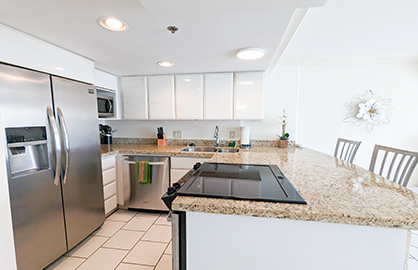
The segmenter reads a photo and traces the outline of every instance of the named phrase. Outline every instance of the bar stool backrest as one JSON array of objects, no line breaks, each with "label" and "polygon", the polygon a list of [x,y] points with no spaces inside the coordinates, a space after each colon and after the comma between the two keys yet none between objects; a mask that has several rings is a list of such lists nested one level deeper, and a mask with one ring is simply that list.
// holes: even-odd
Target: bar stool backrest
[{"label": "bar stool backrest", "polygon": [[361,143],[361,141],[355,141],[338,138],[334,154],[334,157],[336,157],[345,161],[352,163],[354,158]]},{"label": "bar stool backrest", "polygon": [[379,145],[375,145],[370,165],[369,170],[376,173],[378,170],[378,174],[400,185],[406,187],[415,168],[417,164],[418,160],[418,153]]}]

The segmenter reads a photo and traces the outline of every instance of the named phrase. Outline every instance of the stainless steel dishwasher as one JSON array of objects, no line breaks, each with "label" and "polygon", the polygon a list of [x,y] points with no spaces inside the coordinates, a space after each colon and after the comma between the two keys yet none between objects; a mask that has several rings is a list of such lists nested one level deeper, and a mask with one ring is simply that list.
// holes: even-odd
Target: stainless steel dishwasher
[{"label": "stainless steel dishwasher", "polygon": [[[122,160],[123,164],[123,208],[143,209],[152,210],[167,211],[167,208],[161,199],[162,196],[170,185],[170,158],[167,156],[155,156],[133,155],[124,155]],[[151,184],[147,185],[139,184],[136,178],[136,171],[135,167],[136,161],[149,161],[152,172],[152,179]]]}]

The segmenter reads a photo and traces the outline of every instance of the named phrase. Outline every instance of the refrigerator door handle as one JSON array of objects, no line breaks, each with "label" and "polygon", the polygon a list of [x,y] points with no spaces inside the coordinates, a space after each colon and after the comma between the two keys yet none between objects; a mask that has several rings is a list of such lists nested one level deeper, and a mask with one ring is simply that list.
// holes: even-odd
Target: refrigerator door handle
[{"label": "refrigerator door handle", "polygon": [[57,187],[59,184],[61,169],[61,143],[57,124],[52,110],[51,106],[47,106],[47,114],[49,121],[50,128],[52,128],[55,145],[56,157],[56,165],[54,177],[54,183]]},{"label": "refrigerator door handle", "polygon": [[58,115],[60,128],[62,132],[63,136],[65,151],[65,164],[64,171],[63,182],[65,185],[68,175],[68,173],[70,165],[69,161],[70,155],[70,146],[68,134],[68,130],[66,124],[65,119],[61,110],[60,107],[57,107],[57,113]]}]

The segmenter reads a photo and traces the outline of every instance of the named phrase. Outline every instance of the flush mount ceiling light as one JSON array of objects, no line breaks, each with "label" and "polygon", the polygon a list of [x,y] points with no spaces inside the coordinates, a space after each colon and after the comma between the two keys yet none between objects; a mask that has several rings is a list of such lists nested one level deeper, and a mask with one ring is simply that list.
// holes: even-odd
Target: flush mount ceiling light
[{"label": "flush mount ceiling light", "polygon": [[253,60],[262,58],[265,54],[265,50],[263,48],[255,47],[246,47],[248,48],[244,48],[237,50],[236,55],[239,59],[246,60]]},{"label": "flush mount ceiling light", "polygon": [[164,67],[169,67],[174,66],[174,63],[166,61],[161,61],[157,62],[158,65]]},{"label": "flush mount ceiling light", "polygon": [[99,18],[97,21],[101,26],[109,30],[116,31],[123,31],[127,29],[129,29],[128,28],[127,24],[117,19],[113,18],[101,17],[103,18]]}]

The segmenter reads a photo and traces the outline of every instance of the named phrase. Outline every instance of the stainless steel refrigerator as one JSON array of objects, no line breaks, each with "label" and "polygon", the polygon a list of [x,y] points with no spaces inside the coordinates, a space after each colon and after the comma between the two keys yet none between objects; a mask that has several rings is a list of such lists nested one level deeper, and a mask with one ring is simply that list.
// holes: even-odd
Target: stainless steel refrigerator
[{"label": "stainless steel refrigerator", "polygon": [[80,242],[104,222],[104,207],[100,147],[97,129],[98,124],[96,91],[94,86],[30,70],[4,64],[0,64],[0,88],[1,132],[5,132],[6,138],[5,144],[12,217],[18,269],[33,270],[42,269]]}]

